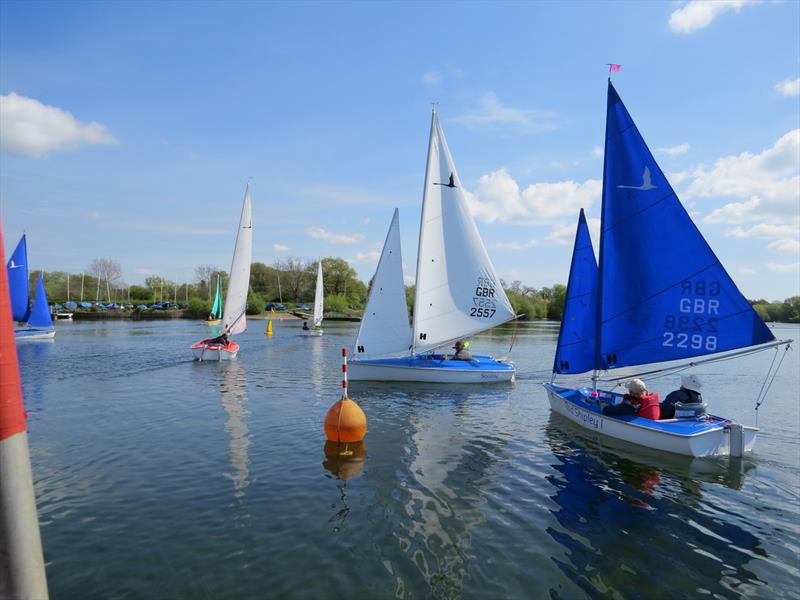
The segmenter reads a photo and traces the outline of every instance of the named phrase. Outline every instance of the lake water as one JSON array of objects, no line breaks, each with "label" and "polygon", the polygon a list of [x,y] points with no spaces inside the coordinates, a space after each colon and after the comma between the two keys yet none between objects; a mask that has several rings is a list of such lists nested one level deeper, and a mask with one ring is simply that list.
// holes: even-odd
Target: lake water
[{"label": "lake water", "polygon": [[[519,372],[516,384],[462,387],[351,382],[351,394],[366,412],[369,429],[365,442],[346,462],[326,456],[322,421],[340,392],[340,348],[353,342],[356,324],[327,324],[324,338],[299,337],[299,322],[276,322],[273,338],[263,336],[265,321],[251,321],[238,360],[227,363],[192,363],[189,346],[208,332],[205,324],[187,321],[58,323],[55,342],[18,344],[29,425],[31,451],[51,597],[58,599],[246,598],[657,598],[702,597],[799,598],[800,501],[799,354],[791,350],[758,418],[762,430],[754,454],[740,462],[669,457],[590,436],[551,412],[541,382],[549,380],[558,324],[519,324],[512,355]],[[712,412],[752,423],[754,400],[773,354],[767,353],[698,368]],[[471,351],[506,355],[514,332],[508,326],[473,339]],[[674,375],[647,383],[663,396],[680,382]],[[799,339],[799,327],[782,326],[775,335]]]}]

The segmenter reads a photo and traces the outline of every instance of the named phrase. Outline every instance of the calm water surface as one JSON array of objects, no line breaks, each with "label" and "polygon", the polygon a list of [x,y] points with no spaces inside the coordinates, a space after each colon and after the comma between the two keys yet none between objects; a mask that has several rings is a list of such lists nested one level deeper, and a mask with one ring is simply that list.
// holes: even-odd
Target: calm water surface
[{"label": "calm water surface", "polygon": [[[520,324],[512,354],[519,372],[516,384],[460,387],[353,383],[350,392],[367,413],[369,429],[365,442],[346,463],[325,453],[322,418],[340,393],[339,348],[352,342],[356,326],[328,324],[324,338],[299,337],[299,322],[276,322],[273,338],[263,336],[264,321],[254,321],[240,338],[240,359],[227,364],[193,363],[188,347],[208,331],[204,324],[186,321],[151,322],[59,323],[56,341],[18,345],[29,422],[30,442],[51,596],[57,599],[209,598],[565,598],[626,597],[798,598],[800,531],[799,361],[791,350],[758,419],[762,429],[755,454],[736,465],[724,460],[670,458],[590,436],[551,413],[541,382],[549,379],[558,324]],[[714,412],[753,423],[753,403],[772,353],[698,368],[708,390],[704,395]],[[514,335],[511,326],[474,339],[473,351],[504,355]],[[647,383],[663,396],[680,382],[675,375]],[[776,335],[798,339],[798,327],[782,327]]]}]

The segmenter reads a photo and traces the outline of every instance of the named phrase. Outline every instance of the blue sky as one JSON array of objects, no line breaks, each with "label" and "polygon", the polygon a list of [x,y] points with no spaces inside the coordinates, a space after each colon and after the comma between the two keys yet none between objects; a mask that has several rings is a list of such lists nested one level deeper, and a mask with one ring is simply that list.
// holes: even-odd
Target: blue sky
[{"label": "blue sky", "polygon": [[[23,231],[27,231],[31,265],[52,270],[84,271],[95,257],[120,261],[127,283],[140,283],[150,273],[181,282],[193,279],[198,264],[228,266],[245,183],[253,183],[255,259],[269,264],[288,257],[340,256],[348,259],[365,281],[372,275],[394,206],[399,206],[406,276],[412,279],[432,101],[438,101],[441,121],[479,228],[500,276],[538,287],[566,281],[578,208],[585,207],[597,243],[608,62],[623,64],[614,83],[650,147],[706,238],[747,297],[783,298],[800,293],[800,2],[730,2],[334,3],[1,2],[0,7],[0,194],[7,256]],[[657,243],[657,232],[637,232],[644,237]]]}]

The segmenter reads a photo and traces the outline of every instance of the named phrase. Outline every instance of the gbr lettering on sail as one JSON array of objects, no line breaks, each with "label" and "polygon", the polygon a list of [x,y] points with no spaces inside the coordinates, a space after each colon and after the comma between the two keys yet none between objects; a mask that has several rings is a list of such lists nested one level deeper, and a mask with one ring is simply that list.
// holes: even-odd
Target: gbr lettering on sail
[{"label": "gbr lettering on sail", "polygon": [[674,313],[665,315],[662,345],[666,347],[713,351],[717,349],[717,337],[720,308],[720,298],[721,287],[719,281],[694,280],[687,280],[680,283],[681,292]]}]

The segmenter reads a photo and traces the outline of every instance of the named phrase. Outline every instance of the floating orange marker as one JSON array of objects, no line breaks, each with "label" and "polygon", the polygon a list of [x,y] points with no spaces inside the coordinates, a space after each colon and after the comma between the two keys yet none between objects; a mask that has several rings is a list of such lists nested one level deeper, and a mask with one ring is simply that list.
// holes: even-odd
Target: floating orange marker
[{"label": "floating orange marker", "polygon": [[359,405],[347,396],[347,348],[342,348],[343,363],[342,368],[343,378],[342,382],[343,392],[342,398],[331,406],[325,418],[324,428],[327,439],[333,442],[347,443],[362,441],[367,431],[366,417]]}]

